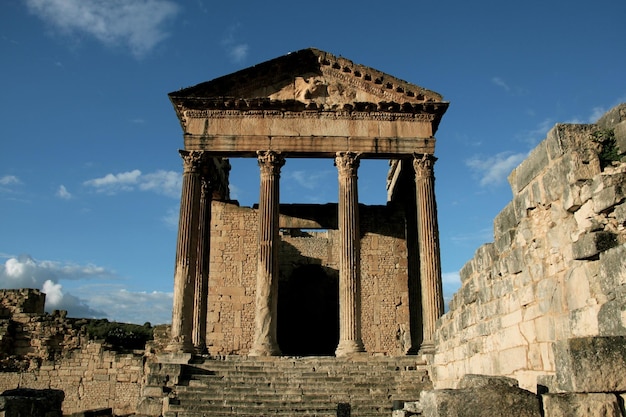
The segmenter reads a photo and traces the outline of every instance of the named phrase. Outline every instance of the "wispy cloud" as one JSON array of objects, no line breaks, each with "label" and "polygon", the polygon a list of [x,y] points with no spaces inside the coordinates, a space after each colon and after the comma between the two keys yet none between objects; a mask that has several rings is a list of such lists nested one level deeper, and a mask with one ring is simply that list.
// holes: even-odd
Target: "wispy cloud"
[{"label": "wispy cloud", "polygon": [[180,215],[179,207],[175,207],[177,208],[172,208],[168,209],[166,213],[161,219],[163,222],[168,228],[169,229],[173,230],[177,230],[179,221],[179,213]]},{"label": "wispy cloud", "polygon": [[88,34],[107,46],[123,46],[129,49],[135,57],[141,57],[148,53],[169,35],[164,28],[166,22],[174,17],[179,11],[178,5],[169,0],[26,0],[27,7],[34,14],[64,34]]},{"label": "wispy cloud", "polygon": [[238,41],[236,36],[242,24],[235,24],[228,28],[227,32],[221,42],[222,45],[226,51],[233,62],[237,63],[241,63],[247,58],[249,47],[247,43]]},{"label": "wispy cloud", "polygon": [[294,181],[300,187],[311,190],[318,189],[327,181],[337,175],[335,172],[330,170],[312,171],[300,170],[290,171],[286,171],[284,175],[286,181],[290,180]]},{"label": "wispy cloud", "polygon": [[504,183],[511,171],[527,157],[527,153],[520,153],[502,152],[495,155],[487,157],[475,156],[466,161],[467,166],[480,176],[480,185],[484,187],[491,186],[496,186]]},{"label": "wispy cloud", "polygon": [[493,77],[491,81],[492,81],[492,83],[508,92],[512,89],[509,86],[502,78],[498,77]]},{"label": "wispy cloud", "polygon": [[104,284],[106,285],[91,285],[76,291],[80,296],[88,301],[89,305],[103,311],[109,312],[109,317],[114,320],[124,322],[131,322],[139,324],[150,322],[153,324],[161,324],[171,322],[172,314],[172,303],[173,295],[171,292],[153,291],[131,291],[118,285]]},{"label": "wispy cloud", "polygon": [[495,76],[491,78],[491,83],[501,89],[508,94],[514,96],[525,96],[528,92],[524,87],[517,85],[511,84],[510,82],[499,76]]},{"label": "wispy cloud", "polygon": [[1,177],[0,178],[0,184],[1,186],[5,186],[21,184],[21,182],[18,177],[11,175],[6,175]]},{"label": "wispy cloud", "polygon": [[159,170],[152,173],[143,174],[140,170],[136,169],[131,171],[114,174],[110,173],[102,177],[88,180],[82,183],[83,185],[94,188],[97,192],[113,195],[121,192],[125,192],[137,190],[144,191],[149,191],[175,198],[180,197],[180,193],[182,181],[180,173],[172,171]]},{"label": "wispy cloud", "polygon": [[540,142],[545,139],[548,131],[554,126],[555,122],[551,118],[546,118],[537,124],[534,128],[523,131],[516,135],[516,138],[532,147],[536,146]]},{"label": "wispy cloud", "polygon": [[5,175],[0,177],[0,192],[8,196],[13,196],[17,193],[20,193],[17,186],[22,184],[22,181],[17,177],[13,175]]},{"label": "wispy cloud", "polygon": [[56,193],[56,196],[59,198],[68,200],[72,198],[72,194],[68,191],[64,185],[60,185]]},{"label": "wispy cloud", "polygon": [[443,292],[443,296],[446,310],[454,294],[461,286],[460,276],[458,271],[453,272],[442,273]]}]

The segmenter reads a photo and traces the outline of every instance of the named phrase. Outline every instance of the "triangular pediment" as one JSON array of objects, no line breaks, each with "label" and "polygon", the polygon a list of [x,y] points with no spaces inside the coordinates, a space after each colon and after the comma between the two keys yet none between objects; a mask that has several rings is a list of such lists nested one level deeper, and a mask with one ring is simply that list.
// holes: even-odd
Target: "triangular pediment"
[{"label": "triangular pediment", "polygon": [[299,109],[314,109],[327,111],[351,109],[363,111],[394,111],[423,112],[427,106],[429,112],[443,114],[447,106],[439,94],[373,69],[313,48],[309,48],[285,55],[216,79],[170,93],[170,98],[179,112],[185,109],[198,109],[231,107],[236,108],[269,108],[277,106]]}]

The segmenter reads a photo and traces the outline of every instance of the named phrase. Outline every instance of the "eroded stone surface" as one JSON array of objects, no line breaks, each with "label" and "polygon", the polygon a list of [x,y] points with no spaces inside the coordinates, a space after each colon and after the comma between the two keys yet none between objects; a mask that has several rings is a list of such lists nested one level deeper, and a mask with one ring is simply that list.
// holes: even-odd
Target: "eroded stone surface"
[{"label": "eroded stone surface", "polygon": [[507,378],[479,375],[465,376],[459,385],[464,388],[424,391],[420,397],[420,403],[423,408],[422,416],[427,417],[503,417],[507,416],[528,417],[541,417],[539,398],[535,394],[517,387],[517,381]]},{"label": "eroded stone surface", "polygon": [[596,393],[590,394],[567,393],[565,394],[542,394],[543,408],[545,416],[550,417],[585,417],[592,416],[615,417],[622,417],[617,396],[614,394],[600,394]]}]

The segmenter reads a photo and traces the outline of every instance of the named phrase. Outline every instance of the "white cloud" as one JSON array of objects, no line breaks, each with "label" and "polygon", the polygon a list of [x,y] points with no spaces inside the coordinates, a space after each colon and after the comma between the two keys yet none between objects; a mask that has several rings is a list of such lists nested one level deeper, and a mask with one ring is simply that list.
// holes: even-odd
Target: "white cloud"
[{"label": "white cloud", "polygon": [[230,49],[229,54],[232,60],[235,62],[240,63],[238,62],[243,62],[247,56],[249,47],[247,44],[236,44],[238,45],[233,45]]},{"label": "white cloud", "polygon": [[178,228],[179,218],[179,210],[180,210],[177,206],[176,208],[172,208],[168,209],[166,213],[161,219],[168,229],[175,230],[179,229]]},{"label": "white cloud", "polygon": [[443,273],[442,275],[442,279],[443,285],[451,285],[455,286],[460,287],[461,283],[460,278],[459,271],[454,271],[456,272],[451,272]]},{"label": "white cloud", "polygon": [[179,172],[160,170],[153,173],[145,174],[140,178],[139,189],[146,191],[152,191],[172,197],[179,198],[181,194],[182,177]]},{"label": "white cloud", "polygon": [[448,306],[454,294],[458,291],[461,286],[460,276],[458,271],[454,272],[448,272],[442,274],[443,291],[443,295],[445,307],[446,312],[448,310]]},{"label": "white cloud", "polygon": [[113,195],[121,192],[138,190],[145,191],[149,191],[175,198],[179,198],[182,182],[181,174],[177,172],[160,170],[152,173],[144,174],[139,170],[136,170],[114,174],[110,173],[102,177],[84,181],[83,185],[91,187],[98,192]]},{"label": "white cloud", "polygon": [[[110,279],[117,278],[115,273],[105,268],[89,264],[83,265],[53,261],[39,261],[26,254],[18,257],[0,253],[0,258],[6,259],[4,264],[0,264],[0,288],[10,289],[31,288],[38,289],[46,294],[45,310],[49,312],[56,310],[66,310],[71,318],[106,318],[117,321],[142,324],[148,321],[154,324],[171,322],[172,293],[155,291],[151,292],[126,290],[119,282],[112,284]],[[69,281],[73,283],[71,291],[66,291],[63,284]]]},{"label": "white cloud", "polygon": [[327,170],[317,171],[313,171],[297,170],[295,171],[287,171],[284,176],[286,180],[292,180],[296,182],[300,187],[311,190],[317,189],[329,179],[336,175],[333,171]]},{"label": "white cloud", "polygon": [[47,304],[50,304],[56,306],[62,303],[63,295],[62,288],[61,284],[55,283],[51,280],[46,280],[42,286],[42,290],[46,295],[46,300]]},{"label": "white cloud", "polygon": [[141,57],[148,53],[159,43],[165,39],[168,35],[163,26],[167,21],[175,16],[179,10],[178,5],[172,1],[165,0],[26,0],[26,4],[31,12],[52,26],[67,34],[87,34],[108,46],[115,46],[122,45],[128,48],[134,56]]},{"label": "white cloud", "polygon": [[493,84],[502,88],[506,91],[509,92],[511,89],[505,81],[499,77],[493,77],[491,81],[492,81]]},{"label": "white cloud", "polygon": [[527,157],[527,153],[520,153],[502,152],[492,156],[484,158],[475,156],[465,162],[469,167],[480,176],[480,186],[496,186],[504,182],[511,171]]},{"label": "white cloud", "polygon": [[103,177],[90,180],[84,182],[84,185],[92,186],[100,190],[111,187],[112,188],[121,188],[123,190],[130,186],[137,184],[139,176],[141,176],[141,171],[136,169],[132,171],[115,174],[108,174]]},{"label": "white cloud", "polygon": [[62,199],[64,199],[68,200],[72,198],[72,194],[68,191],[64,185],[60,185],[60,186],[56,193],[56,196]]},{"label": "white cloud", "polygon": [[538,123],[534,129],[524,131],[517,135],[518,139],[528,144],[533,147],[546,138],[547,133],[555,124],[552,120],[548,118]]},{"label": "white cloud", "polygon": [[238,63],[243,62],[247,58],[249,47],[247,43],[237,41],[235,36],[237,32],[241,26],[240,24],[235,24],[230,27],[227,32],[221,43],[226,50],[228,54],[233,62]]},{"label": "white cloud", "polygon": [[89,307],[84,301],[71,294],[63,292],[61,280],[79,280],[96,278],[105,278],[114,276],[114,273],[103,268],[93,265],[79,265],[68,263],[63,264],[55,261],[38,261],[27,255],[16,257],[8,257],[4,264],[0,266],[0,288],[10,289],[29,288],[39,289],[46,294],[46,311],[59,310],[67,310],[70,317],[104,317],[105,313]]},{"label": "white cloud", "polygon": [[173,294],[168,292],[156,291],[147,292],[145,291],[132,291],[116,286],[101,286],[96,288],[88,287],[88,294],[82,295],[89,301],[89,305],[100,310],[109,312],[110,319],[122,322],[129,322],[140,324],[147,322],[154,324],[162,324],[171,322],[172,314],[172,304]]},{"label": "white cloud", "polygon": [[18,177],[11,175],[7,175],[0,177],[0,185],[4,186],[21,184],[21,182]]}]

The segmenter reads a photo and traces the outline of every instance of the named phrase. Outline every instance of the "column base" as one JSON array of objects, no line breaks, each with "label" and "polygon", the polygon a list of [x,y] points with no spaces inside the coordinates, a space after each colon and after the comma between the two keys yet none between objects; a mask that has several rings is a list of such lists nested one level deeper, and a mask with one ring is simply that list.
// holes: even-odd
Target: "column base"
[{"label": "column base", "polygon": [[208,350],[206,344],[202,344],[194,346],[194,351],[195,353],[200,355],[207,354],[208,352]]},{"label": "column base", "polygon": [[169,353],[194,353],[195,349],[192,343],[186,340],[178,338],[173,338],[164,350]]},{"label": "column base", "polygon": [[251,350],[249,351],[248,356],[280,356],[281,354],[280,348],[274,344],[263,344],[261,345],[253,346]]},{"label": "column base", "polygon": [[420,347],[419,352],[421,354],[434,354],[435,352],[435,345],[433,341],[429,340],[424,340],[426,341],[423,341]]},{"label": "column base", "polygon": [[348,340],[344,341],[340,341],[335,352],[335,356],[345,356],[354,353],[358,353],[365,352],[365,349],[361,341]]}]

